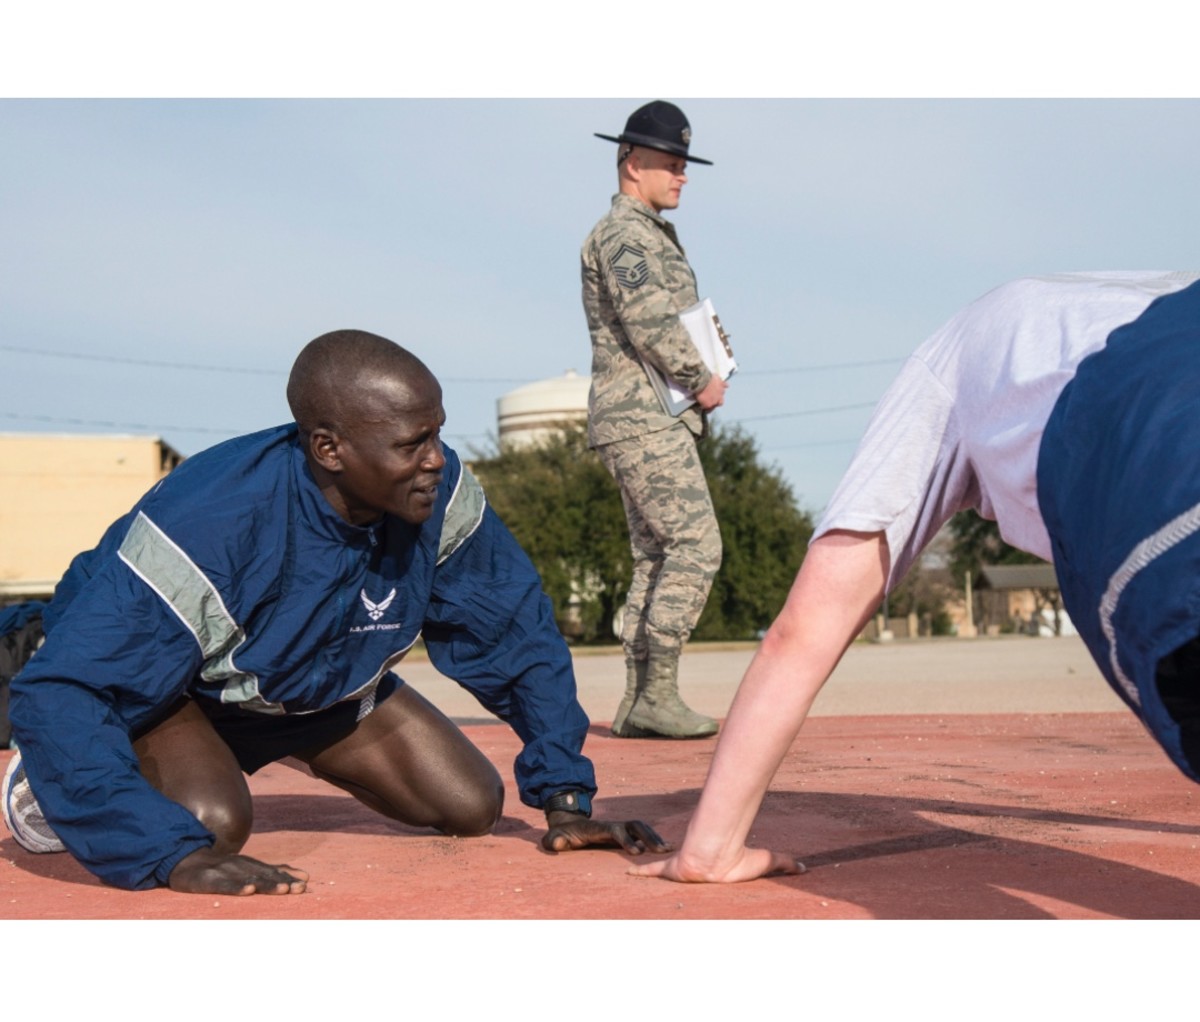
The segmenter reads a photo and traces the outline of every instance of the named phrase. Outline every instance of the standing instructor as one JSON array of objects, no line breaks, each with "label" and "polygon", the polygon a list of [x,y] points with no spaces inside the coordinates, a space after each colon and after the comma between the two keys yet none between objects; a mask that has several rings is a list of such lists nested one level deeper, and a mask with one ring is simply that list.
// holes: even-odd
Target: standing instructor
[{"label": "standing instructor", "polygon": [[[699,300],[695,279],[673,225],[660,214],[678,206],[688,163],[711,163],[689,154],[691,128],[681,109],[670,103],[656,100],[633,112],[620,136],[596,135],[617,144],[618,189],[609,211],[595,226],[582,247],[582,296],[592,344],[592,383],[589,399],[589,441],[619,486],[630,532],[633,572],[622,629],[628,684],[611,728],[617,737],[703,737],[717,733],[717,721],[690,710],[677,693],[680,652],[701,615],[721,559],[720,532],[695,442],[706,432],[706,413],[723,404],[726,382],[708,370],[678,315]],[[647,376],[646,363],[654,366],[695,395],[695,402],[676,418],[665,411]]]}]

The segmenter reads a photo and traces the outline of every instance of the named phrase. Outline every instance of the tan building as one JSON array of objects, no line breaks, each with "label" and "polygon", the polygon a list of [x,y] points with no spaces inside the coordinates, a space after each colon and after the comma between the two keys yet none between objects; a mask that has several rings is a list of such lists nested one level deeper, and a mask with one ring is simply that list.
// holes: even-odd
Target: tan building
[{"label": "tan building", "polygon": [[983,566],[974,584],[979,611],[979,625],[992,635],[1007,630],[1034,635],[1075,634],[1075,630],[1063,607],[1055,569],[1051,563]]},{"label": "tan building", "polygon": [[158,437],[126,435],[65,435],[0,433],[0,604],[49,596],[74,555],[95,545],[111,522],[127,511],[147,490],[180,463],[184,457]]}]

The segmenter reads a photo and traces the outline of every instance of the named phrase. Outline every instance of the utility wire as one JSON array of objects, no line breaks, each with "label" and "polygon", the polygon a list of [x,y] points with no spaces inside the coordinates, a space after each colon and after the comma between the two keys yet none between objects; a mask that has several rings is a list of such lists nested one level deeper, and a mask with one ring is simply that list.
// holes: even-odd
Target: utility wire
[{"label": "utility wire", "polygon": [[869,402],[839,406],[805,409],[796,411],[756,416],[739,417],[731,421],[739,422],[754,422],[840,412],[875,408],[877,401]]},{"label": "utility wire", "polygon": [[89,361],[115,364],[134,365],[147,367],[254,375],[285,376],[283,371],[227,366],[222,366],[198,364],[75,352],[60,352],[10,345],[0,345],[0,350],[16,353],[70,360]]},{"label": "utility wire", "polygon": [[[193,363],[116,356],[78,352],[50,351],[21,346],[0,344],[0,351],[77,361],[86,361],[156,368],[244,375],[271,376],[281,378],[288,376],[288,371],[233,366]],[[441,382],[458,384],[475,383],[522,383],[529,382],[527,378],[462,378],[439,377]]]},{"label": "utility wire", "polygon": [[738,369],[736,376],[774,375],[862,368],[885,365],[893,365],[905,361],[905,357],[888,358],[818,365],[801,366],[772,369],[752,369],[748,370]]},{"label": "utility wire", "polygon": [[[8,419],[20,422],[35,422],[58,425],[85,426],[138,431],[162,435],[169,432],[214,434],[232,437],[246,434],[262,427],[249,427],[241,430],[196,426],[168,425],[154,425],[103,420],[73,418],[5,412],[0,412],[0,419]],[[487,438],[487,434],[459,434],[445,433],[446,438],[457,440],[469,440],[477,438]]]},{"label": "utility wire", "polygon": [[805,443],[772,445],[764,445],[763,449],[765,453],[784,450],[792,450],[842,446],[860,443],[861,437],[847,439],[823,441],[817,441]]},{"label": "utility wire", "polygon": [[0,414],[0,418],[9,419],[25,422],[36,422],[59,425],[71,425],[142,431],[160,434],[170,431],[196,433],[204,433],[231,436],[239,435],[243,431],[197,426],[163,425],[156,426],[143,423],[134,423],[27,414],[5,412]]},{"label": "utility wire", "polygon": [[[81,352],[49,351],[27,346],[0,344],[0,351],[68,360],[87,361],[167,369],[249,375],[284,377],[288,372],[277,370],[116,356]],[[818,372],[861,368],[900,363],[904,358],[892,358],[767,369],[738,370],[737,377]],[[525,377],[439,377],[443,383],[467,384],[512,383],[518,384],[531,382]]]},{"label": "utility wire", "polygon": [[[47,351],[24,346],[0,344],[0,351],[63,359],[181,370],[282,377],[286,374],[281,371],[232,366],[178,362],[77,352]],[[37,415],[23,415],[0,412],[0,418],[51,424],[143,431],[159,434],[174,432],[198,433],[225,436],[236,436],[242,431],[209,427],[170,425],[153,426],[148,424]],[[875,407],[873,402],[808,409],[754,416],[731,417],[731,421],[741,423],[760,422],[860,410]],[[871,360],[769,370],[739,371],[738,376],[764,375],[860,368],[899,362],[903,359],[878,359]],[[522,383],[527,381],[523,378],[443,378],[444,383]],[[452,439],[468,440],[480,434],[446,434]]]}]

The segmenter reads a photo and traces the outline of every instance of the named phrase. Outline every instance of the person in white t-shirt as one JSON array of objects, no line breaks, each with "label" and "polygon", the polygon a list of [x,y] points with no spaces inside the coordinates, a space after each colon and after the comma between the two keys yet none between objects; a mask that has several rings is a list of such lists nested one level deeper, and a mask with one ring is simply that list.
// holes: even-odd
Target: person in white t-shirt
[{"label": "person in white t-shirt", "polygon": [[[848,471],[823,514],[793,588],[745,674],[727,718],[701,797],[680,849],[669,858],[630,869],[636,875],[694,882],[732,882],[805,869],[791,854],[747,847],[744,843],[766,790],[825,681],[883,599],[953,513],[970,508],[996,521],[1006,542],[1056,563],[1068,610],[1106,677],[1186,775],[1200,775],[1200,657],[1200,474],[1191,468],[1200,437],[1200,366],[1200,273],[1117,272],[1061,274],[1009,282],[972,303],[916,350],[881,401]],[[1179,486],[1149,485],[1165,477],[1181,481]]]}]

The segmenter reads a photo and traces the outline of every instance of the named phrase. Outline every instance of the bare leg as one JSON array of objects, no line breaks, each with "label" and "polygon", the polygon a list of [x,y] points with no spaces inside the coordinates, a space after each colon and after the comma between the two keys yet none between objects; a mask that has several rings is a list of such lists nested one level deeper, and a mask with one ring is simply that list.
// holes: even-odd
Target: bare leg
[{"label": "bare leg", "polygon": [[248,785],[234,755],[196,704],[188,699],[133,744],[144,778],[164,795],[185,807],[215,835],[214,844],[191,853],[175,866],[168,882],[173,890],[187,893],[231,895],[304,893],[308,875],[288,865],[272,865],[238,854],[250,836],[253,817]]},{"label": "bare leg", "polygon": [[163,794],[186,808],[216,836],[213,851],[219,854],[234,854],[244,846],[250,835],[253,817],[251,796],[244,776],[231,750],[218,735],[207,718],[194,702],[189,700],[132,744],[144,777]]},{"label": "bare leg", "polygon": [[451,720],[407,684],[398,689],[358,724],[350,735],[322,749],[296,754],[317,776],[346,791],[385,816],[413,826],[430,827],[456,836],[474,836],[491,832],[503,808],[504,785],[496,769]]},{"label": "bare leg", "polygon": [[630,870],[639,875],[690,881],[725,882],[750,879],[777,870],[793,872],[798,868],[789,856],[744,845],[768,786],[820,690],[847,648],[882,600],[890,560],[885,534],[831,531],[812,543],[786,602],[755,655],[737,691],[703,789],[680,851],[669,859]]}]

